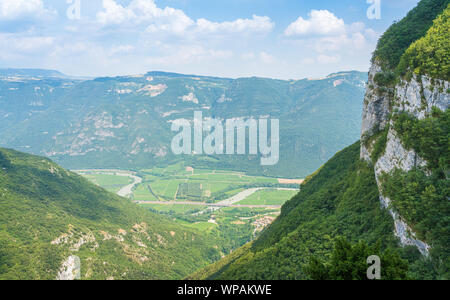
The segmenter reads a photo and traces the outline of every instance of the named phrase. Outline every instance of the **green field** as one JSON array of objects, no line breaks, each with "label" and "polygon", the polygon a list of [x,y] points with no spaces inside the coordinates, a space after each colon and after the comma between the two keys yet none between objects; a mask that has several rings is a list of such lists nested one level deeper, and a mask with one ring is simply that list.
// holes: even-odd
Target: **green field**
[{"label": "green field", "polygon": [[124,176],[104,174],[84,173],[81,175],[86,178],[95,184],[100,186],[111,192],[117,193],[121,188],[133,182],[133,180],[128,177]]},{"label": "green field", "polygon": [[149,185],[143,184],[141,184],[137,186],[137,187],[134,191],[134,200],[139,201],[159,201],[159,198],[151,193],[149,189]]},{"label": "green field", "polygon": [[189,182],[187,183],[183,183],[179,184],[178,192],[177,193],[176,198],[179,199],[189,199],[202,200],[203,196],[203,183]]},{"label": "green field", "polygon": [[[139,201],[174,201],[189,202],[191,201],[213,203],[229,198],[246,189],[254,187],[291,187],[293,186],[280,185],[277,178],[273,178],[260,176],[248,176],[243,173],[230,171],[206,169],[194,169],[186,167],[181,163],[162,168],[143,169],[139,172],[139,176],[143,178],[143,182],[136,187],[134,193],[134,200]],[[278,196],[276,191],[275,191],[268,196],[276,196],[272,202],[267,198],[267,202],[271,202],[278,204],[290,199],[293,194],[280,191]]]},{"label": "green field", "polygon": [[167,214],[174,215],[178,215],[193,214],[197,212],[201,211],[207,208],[206,206],[192,205],[187,205],[175,204],[171,205],[161,204],[140,204],[141,207],[147,208],[157,212]]},{"label": "green field", "polygon": [[266,190],[262,190],[255,193],[244,200],[238,203],[244,205],[282,205],[289,200],[298,193],[298,191],[284,190],[268,189]]},{"label": "green field", "polygon": [[[131,199],[141,207],[163,215],[178,223],[203,232],[216,244],[218,249],[225,255],[253,239],[259,235],[260,231],[257,227],[257,221],[268,216],[275,218],[281,211],[272,207],[262,208],[228,207],[217,210],[209,210],[206,204],[215,203],[228,199],[248,189],[264,187],[268,189],[258,191],[247,198],[234,204],[249,205],[281,205],[292,198],[298,192],[290,190],[279,190],[279,188],[294,188],[298,186],[280,184],[277,178],[258,176],[249,176],[240,172],[206,169],[193,169],[181,163],[172,165],[145,169],[136,172],[138,177],[142,178],[142,182],[134,187]],[[82,172],[83,176],[95,183],[111,191],[115,192],[134,181],[125,176],[103,174],[107,171],[93,171],[91,172]],[[200,205],[186,204],[182,202],[196,202]]]}]

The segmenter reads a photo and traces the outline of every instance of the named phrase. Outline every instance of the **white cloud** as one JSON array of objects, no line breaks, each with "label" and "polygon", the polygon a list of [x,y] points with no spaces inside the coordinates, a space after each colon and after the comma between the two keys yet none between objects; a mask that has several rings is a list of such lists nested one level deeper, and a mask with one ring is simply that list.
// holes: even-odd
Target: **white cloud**
[{"label": "white cloud", "polygon": [[55,40],[53,37],[45,36],[15,36],[11,34],[0,34],[0,41],[3,46],[2,51],[7,52],[13,52],[17,54],[28,54],[50,49],[53,45]]},{"label": "white cloud", "polygon": [[27,17],[36,18],[44,17],[57,13],[45,8],[42,0],[0,0],[0,20],[5,21],[9,21]]},{"label": "white cloud", "polygon": [[341,61],[341,57],[338,55],[329,55],[321,54],[316,57],[317,58],[308,57],[301,59],[300,62],[301,65],[324,64],[323,65],[329,64],[333,64],[337,63]]},{"label": "white cloud", "polygon": [[183,64],[187,64],[199,62],[203,62],[207,60],[220,60],[227,59],[233,56],[233,52],[224,50],[220,50],[206,49],[201,46],[181,46],[175,51],[169,54],[165,55],[161,55],[149,57],[145,60],[146,63],[151,65],[166,66],[171,66]]},{"label": "white cloud", "polygon": [[138,25],[143,24],[148,26],[148,31],[167,31],[175,33],[183,33],[188,27],[193,25],[194,23],[183,11],[168,7],[162,9],[158,7],[153,0],[132,0],[130,4],[125,7],[117,3],[113,0],[102,0],[104,11],[99,12],[97,15],[97,19],[100,24],[104,26],[113,25]]},{"label": "white cloud", "polygon": [[376,43],[378,35],[373,30],[369,29],[363,29],[360,31],[352,32],[352,30],[348,28],[346,33],[341,35],[321,37],[313,40],[316,50],[321,53],[329,51],[338,51],[343,49],[347,51],[347,52],[358,51],[374,47]]},{"label": "white cloud", "polygon": [[255,59],[255,54],[252,52],[249,52],[241,54],[241,59],[246,60],[251,60]]},{"label": "white cloud", "polygon": [[110,25],[114,24],[118,25],[133,18],[135,14],[129,9],[127,9],[112,0],[102,0],[104,11],[98,12],[97,17],[98,21],[103,25]]},{"label": "white cloud", "polygon": [[307,20],[300,17],[294,22],[289,25],[285,32],[285,36],[297,36],[326,35],[334,35],[341,34],[345,33],[345,23],[343,19],[337,18],[334,14],[327,10],[312,10],[309,14],[309,19]]},{"label": "white cloud", "polygon": [[348,52],[357,51],[361,51],[369,48],[373,48],[379,35],[373,29],[366,29],[365,24],[361,22],[357,22],[350,24],[345,24],[344,20],[337,17],[328,10],[312,10],[309,14],[309,19],[304,19],[300,17],[294,22],[289,25],[284,32],[285,36],[293,40],[306,40],[308,46],[313,46],[315,51],[322,54],[331,51],[335,52],[343,49]]},{"label": "white cloud", "polygon": [[192,34],[201,33],[211,33],[215,34],[228,33],[264,33],[269,32],[273,29],[274,24],[269,17],[264,17],[253,15],[251,19],[238,19],[233,21],[223,22],[213,22],[203,18],[194,21],[181,10],[169,7],[159,8],[153,0],[132,0],[128,6],[123,6],[119,4],[114,0],[103,0],[103,8],[105,9],[97,14],[97,20],[102,26],[117,25],[123,26],[128,25],[132,26],[139,25],[146,26],[146,31],[152,33],[170,33],[179,35],[188,32]]},{"label": "white cloud", "polygon": [[264,16],[264,17],[253,15],[252,19],[238,19],[234,21],[230,22],[224,22],[220,23],[216,22],[212,22],[205,19],[199,19],[196,23],[198,31],[210,33],[266,33],[272,31],[275,25],[268,16]]},{"label": "white cloud", "polygon": [[316,62],[315,59],[308,57],[301,59],[300,63],[303,65],[307,65],[314,64]]},{"label": "white cloud", "polygon": [[[95,4],[82,4],[82,19],[75,22],[65,17],[66,1],[62,4],[50,4],[62,0],[0,0],[0,22],[15,21],[0,30],[0,64],[7,66],[40,67],[58,69],[69,74],[100,76],[139,73],[157,69],[185,73],[213,74],[226,77],[247,76],[259,76],[290,78],[317,76],[345,69],[363,69],[367,67],[379,34],[362,23],[346,24],[341,18],[328,11],[311,11],[309,15],[298,19],[286,28],[281,28],[282,34],[270,34],[276,25],[270,17],[253,15],[232,18],[227,21],[218,20],[206,14],[193,18],[183,10],[158,5],[163,2],[173,3],[169,1],[145,0],[102,0]],[[52,5],[59,9],[60,18],[47,18],[53,11]]]},{"label": "white cloud", "polygon": [[267,64],[271,64],[275,63],[276,59],[271,55],[265,52],[261,52],[260,54],[260,58],[263,63]]},{"label": "white cloud", "polygon": [[323,64],[329,64],[336,63],[340,61],[340,57],[337,55],[330,56],[326,55],[319,55],[317,59],[317,62]]},{"label": "white cloud", "polygon": [[114,46],[110,49],[110,53],[111,55],[128,54],[135,50],[135,47],[131,45],[120,45],[118,46]]}]

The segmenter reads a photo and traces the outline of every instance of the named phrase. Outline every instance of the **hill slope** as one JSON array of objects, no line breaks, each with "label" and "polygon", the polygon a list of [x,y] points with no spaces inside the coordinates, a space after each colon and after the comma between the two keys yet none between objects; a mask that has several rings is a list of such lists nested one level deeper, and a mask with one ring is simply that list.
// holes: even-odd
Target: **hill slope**
[{"label": "hill slope", "polygon": [[[383,61],[375,60],[369,75],[369,87],[366,94],[363,115],[361,158],[374,164],[374,170],[383,206],[388,208],[395,222],[395,231],[402,245],[412,245],[418,248],[423,255],[430,256],[436,264],[435,271],[442,278],[450,278],[450,222],[448,217],[450,213],[448,175],[450,171],[450,126],[448,109],[450,105],[450,51],[450,21],[450,1],[423,0],[413,12],[417,14],[422,9],[433,6],[442,7],[441,12],[431,9],[425,13],[427,19],[434,17],[432,24],[424,34],[409,45],[395,65],[384,67]],[[418,25],[410,21],[409,26],[414,28]]]},{"label": "hill slope", "polygon": [[240,249],[222,261],[210,266],[191,277],[197,279],[293,279],[307,279],[306,267],[312,257],[325,257],[331,253],[334,245],[334,240],[338,237],[344,237],[353,242],[364,240],[372,244],[380,240],[384,247],[396,245],[391,218],[388,213],[380,208],[379,195],[372,169],[366,164],[359,161],[359,142],[337,154],[303,185],[300,193],[284,205],[280,217],[252,244]]},{"label": "hill slope", "polygon": [[73,265],[74,257],[79,257],[81,261],[81,279],[173,279],[180,278],[219,258],[219,254],[207,240],[196,232],[174,224],[169,220],[140,208],[125,199],[110,193],[88,182],[81,177],[63,169],[47,159],[0,148],[0,279],[53,279],[63,276],[59,273],[64,261],[67,266]]},{"label": "hill slope", "polygon": [[[450,279],[450,233],[449,174],[450,126],[448,108],[450,101],[448,74],[450,62],[448,49],[450,42],[448,38],[450,1],[438,0],[424,0],[400,22],[393,25],[380,40],[369,75],[369,82],[364,103],[361,145],[356,144],[340,152],[303,184],[301,192],[284,206],[281,215],[253,244],[245,246],[223,260],[195,274],[190,278],[233,279],[303,279],[307,278],[346,279],[364,279],[365,265],[367,244],[381,250],[388,250],[379,256],[391,257],[383,263],[386,270],[381,277],[385,279],[397,279],[404,278],[405,265],[398,256],[391,254],[396,252],[409,261],[408,277],[418,279]],[[354,243],[361,240],[362,244],[348,245],[342,237]]]}]

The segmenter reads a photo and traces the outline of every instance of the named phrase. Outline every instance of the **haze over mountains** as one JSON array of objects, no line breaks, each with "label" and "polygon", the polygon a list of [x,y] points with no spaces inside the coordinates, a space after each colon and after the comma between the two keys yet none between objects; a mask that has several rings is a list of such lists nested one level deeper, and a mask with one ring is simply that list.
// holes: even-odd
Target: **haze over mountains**
[{"label": "haze over mountains", "polygon": [[[140,168],[155,164],[167,164],[181,159],[191,161],[194,166],[223,168],[277,176],[302,178],[318,168],[337,151],[358,139],[363,96],[367,75],[360,72],[345,72],[333,74],[322,79],[290,81],[256,78],[231,79],[159,72],[153,72],[143,75],[87,80],[73,79],[56,71],[0,69],[0,146],[7,147],[49,157],[67,168]],[[194,111],[203,111],[203,117],[212,117],[221,119],[236,118],[280,118],[280,163],[272,167],[261,167],[257,156],[209,157],[173,156],[169,145],[176,133],[170,131],[171,121],[182,118],[193,120]]]}]

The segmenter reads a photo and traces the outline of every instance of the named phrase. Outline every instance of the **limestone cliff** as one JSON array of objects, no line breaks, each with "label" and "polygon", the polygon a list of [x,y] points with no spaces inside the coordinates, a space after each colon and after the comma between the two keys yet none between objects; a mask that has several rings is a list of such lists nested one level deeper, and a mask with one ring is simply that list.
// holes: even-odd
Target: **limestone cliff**
[{"label": "limestone cliff", "polygon": [[[389,173],[396,169],[407,172],[416,167],[425,167],[427,162],[423,159],[413,150],[406,149],[394,128],[392,117],[396,114],[406,112],[420,120],[425,118],[435,106],[444,112],[450,104],[449,82],[444,80],[433,80],[426,76],[414,76],[409,80],[402,79],[392,88],[380,87],[374,79],[376,75],[384,72],[376,61],[369,72],[369,82],[364,104],[362,134],[361,153],[361,158],[373,164],[376,177],[381,195],[380,199],[383,206],[389,209],[395,223],[395,232],[403,245],[415,245],[423,255],[427,255],[430,248],[428,244],[416,238],[416,235],[398,213],[389,207],[390,199],[383,195],[380,178],[382,174]],[[388,130],[386,143],[382,155],[376,158],[372,157],[374,145],[377,141],[376,134],[384,130]]]},{"label": "limestone cliff", "polygon": [[[412,245],[417,247],[426,257],[433,246],[433,241],[420,240],[412,229],[417,224],[409,224],[396,208],[394,198],[402,198],[401,192],[390,193],[391,200],[384,189],[385,180],[390,180],[395,172],[409,173],[418,170],[430,178],[438,172],[441,179],[448,180],[448,153],[442,153],[448,151],[448,127],[443,126],[439,138],[427,136],[433,134],[433,130],[418,130],[414,124],[430,121],[436,111],[447,112],[450,100],[449,90],[450,66],[450,2],[446,0],[422,0],[404,19],[392,25],[380,39],[372,61],[364,104],[360,158],[373,165],[382,205],[390,211],[395,223],[395,233],[399,238],[402,245]],[[408,206],[410,211],[401,210],[404,215],[409,213],[412,209],[424,209],[432,199],[415,195],[416,206]],[[395,122],[405,116],[413,121],[400,125]],[[424,231],[431,229],[422,226],[420,236],[425,239]],[[441,161],[440,170],[436,169],[436,161]],[[430,149],[440,149],[440,152],[430,153]],[[421,142],[412,146],[411,139]],[[445,200],[445,195],[440,194],[440,198]],[[421,156],[426,155],[428,161]]]}]

